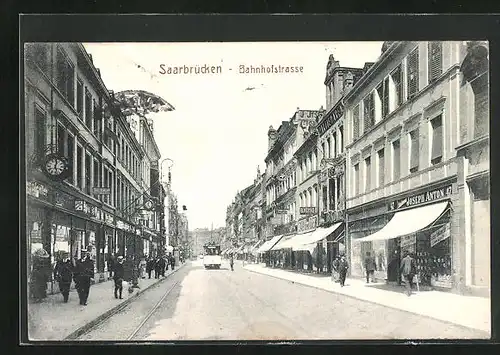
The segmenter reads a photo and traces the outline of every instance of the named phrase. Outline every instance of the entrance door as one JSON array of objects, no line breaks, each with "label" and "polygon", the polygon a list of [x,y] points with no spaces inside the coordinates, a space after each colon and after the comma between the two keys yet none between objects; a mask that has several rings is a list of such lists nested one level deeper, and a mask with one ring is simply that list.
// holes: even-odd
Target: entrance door
[{"label": "entrance door", "polygon": [[399,238],[395,238],[397,239],[392,239],[388,240],[388,256],[387,277],[388,282],[398,282],[399,284],[400,278],[399,273],[400,265],[400,247]]}]

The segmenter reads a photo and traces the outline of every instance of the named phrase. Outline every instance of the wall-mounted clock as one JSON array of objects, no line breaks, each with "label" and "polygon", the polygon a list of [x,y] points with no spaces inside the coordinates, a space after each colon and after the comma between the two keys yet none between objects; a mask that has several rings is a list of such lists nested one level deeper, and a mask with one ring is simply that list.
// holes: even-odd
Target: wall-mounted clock
[{"label": "wall-mounted clock", "polygon": [[43,161],[42,168],[45,174],[50,178],[54,180],[63,180],[69,176],[70,167],[67,159],[64,157],[56,153],[53,153],[46,156]]},{"label": "wall-mounted clock", "polygon": [[147,210],[152,210],[153,208],[153,202],[151,200],[147,200],[144,205]]}]

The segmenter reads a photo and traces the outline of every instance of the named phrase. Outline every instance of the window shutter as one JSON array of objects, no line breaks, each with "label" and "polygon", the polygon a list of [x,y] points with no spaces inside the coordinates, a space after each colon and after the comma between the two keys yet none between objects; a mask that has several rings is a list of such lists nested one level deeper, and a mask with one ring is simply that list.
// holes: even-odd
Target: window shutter
[{"label": "window shutter", "polygon": [[385,160],[384,149],[380,149],[378,153],[378,166],[379,182],[379,186],[383,186],[384,185],[385,167]]},{"label": "window shutter", "polygon": [[384,82],[381,82],[377,88],[377,92],[379,99],[382,104],[380,108],[381,110],[380,114],[382,119],[385,117],[386,113],[387,112],[383,109],[385,108],[383,103],[384,99]]},{"label": "window shutter", "polygon": [[428,47],[428,60],[429,74],[428,72],[429,79],[429,83],[435,81],[442,73],[442,42],[429,42]]},{"label": "window shutter", "polygon": [[432,144],[431,160],[442,157],[443,153],[443,139],[442,120],[442,116],[440,115],[432,120],[431,123],[433,129]]},{"label": "window shutter", "polygon": [[364,100],[364,132],[367,132],[373,125],[373,115],[374,113],[373,108],[374,110],[373,103],[373,94],[375,93],[371,92]]},{"label": "window shutter", "polygon": [[412,98],[418,92],[419,86],[419,81],[418,74],[419,76],[418,63],[418,47],[408,55],[407,60],[407,71],[408,99]]},{"label": "window shutter", "polygon": [[399,179],[400,175],[400,144],[399,140],[394,142],[393,143],[393,176],[394,180],[395,180]]},{"label": "window shutter", "polygon": [[416,129],[410,133],[411,144],[410,159],[410,169],[418,169],[419,163],[419,131],[420,130]]},{"label": "window shutter", "polygon": [[387,77],[384,81],[383,91],[382,108],[382,113],[383,111],[382,117],[385,118],[389,112],[389,78]]},{"label": "window shutter", "polygon": [[365,176],[366,180],[365,187],[365,192],[369,191],[371,188],[371,158],[367,158],[366,160],[365,158]]}]

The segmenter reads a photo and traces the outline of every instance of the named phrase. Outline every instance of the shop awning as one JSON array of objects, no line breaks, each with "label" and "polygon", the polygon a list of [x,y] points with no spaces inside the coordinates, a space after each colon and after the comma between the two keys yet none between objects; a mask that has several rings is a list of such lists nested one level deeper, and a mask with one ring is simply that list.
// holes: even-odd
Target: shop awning
[{"label": "shop awning", "polygon": [[448,206],[448,202],[441,202],[436,204],[410,209],[395,213],[391,220],[379,231],[365,237],[352,240],[356,242],[383,240],[391,239],[411,234],[427,227],[438,219],[446,210]]},{"label": "shop awning", "polygon": [[301,244],[294,246],[293,250],[313,250],[316,246],[317,242],[327,237],[343,224],[340,223],[336,223],[330,227],[324,228],[318,228],[311,233],[306,236],[301,242]]},{"label": "shop awning", "polygon": [[283,242],[280,246],[280,248],[291,248],[293,249],[294,247],[302,244],[304,240],[308,238],[313,232],[308,232],[306,233],[294,235],[290,238]]},{"label": "shop awning", "polygon": [[257,248],[261,243],[262,245],[262,242],[264,241],[260,240],[258,241],[249,249],[249,253],[253,253],[256,252]]},{"label": "shop awning", "polygon": [[258,253],[263,253],[268,251],[284,236],[282,235],[277,235],[279,236],[275,236],[270,240],[266,242],[259,248]]},{"label": "shop awning", "polygon": [[234,251],[236,253],[241,253],[244,247],[244,245],[241,246]]},{"label": "shop awning", "polygon": [[287,235],[289,236],[284,236],[281,240],[272,247],[271,250],[277,250],[284,249],[288,241],[289,241],[295,237],[295,235]]}]

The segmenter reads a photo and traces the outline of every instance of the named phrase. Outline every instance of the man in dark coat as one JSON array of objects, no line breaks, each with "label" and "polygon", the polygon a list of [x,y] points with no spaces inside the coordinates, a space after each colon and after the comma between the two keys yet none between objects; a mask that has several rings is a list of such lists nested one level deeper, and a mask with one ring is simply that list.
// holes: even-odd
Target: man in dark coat
[{"label": "man in dark coat", "polygon": [[86,250],[81,250],[84,257],[76,262],[76,266],[75,275],[76,277],[75,282],[79,296],[80,300],[80,305],[87,305],[88,298],[91,284],[94,278],[94,264],[90,257],[90,253]]},{"label": "man in dark coat", "polygon": [[229,263],[230,263],[231,270],[234,271],[234,257],[232,252],[230,255]]},{"label": "man in dark coat", "polygon": [[164,257],[162,256],[160,259],[160,275],[163,277],[165,277],[165,273],[167,269],[168,271],[168,266],[166,261]]},{"label": "man in dark coat", "polygon": [[152,257],[148,257],[146,263],[146,271],[148,275],[148,278],[151,279],[151,274],[154,269],[155,265],[155,262],[153,258]]},{"label": "man in dark coat", "polygon": [[59,288],[61,293],[63,297],[64,302],[67,303],[69,298],[70,285],[72,281],[73,275],[73,264],[69,259],[69,255],[66,251],[61,254],[62,259],[57,261],[54,270],[54,279],[59,282]]},{"label": "man in dark coat", "polygon": [[401,261],[401,266],[400,271],[405,283],[406,291],[407,295],[410,296],[412,292],[413,279],[415,274],[415,264],[414,260],[410,255],[409,251],[405,251],[405,256]]},{"label": "man in dark coat", "polygon": [[366,275],[366,283],[369,283],[370,277],[373,283],[374,281],[374,272],[376,269],[376,263],[375,258],[371,255],[370,251],[366,252],[366,255],[364,263]]},{"label": "man in dark coat", "polygon": [[349,267],[347,260],[345,256],[346,255],[342,255],[339,262],[339,272],[340,284],[342,288],[345,284],[345,282],[347,271]]},{"label": "man in dark coat", "polygon": [[176,269],[175,268],[175,259],[173,255],[170,255],[170,265],[172,270]]},{"label": "man in dark coat", "polygon": [[114,283],[114,295],[118,300],[118,292],[119,294],[119,298],[122,299],[123,284],[124,276],[125,272],[124,274],[123,256],[117,256],[117,261],[114,266],[114,277],[113,275]]}]

